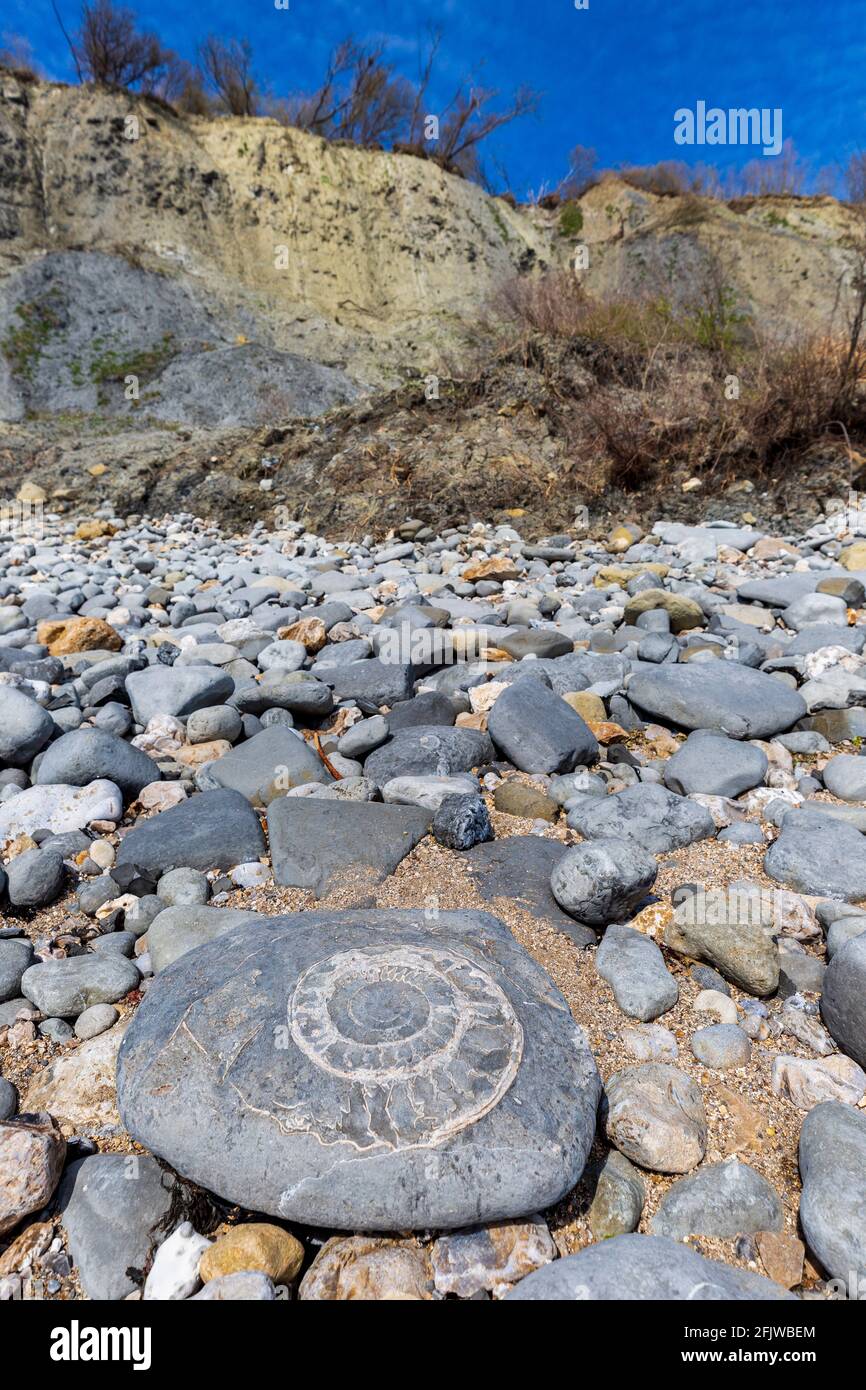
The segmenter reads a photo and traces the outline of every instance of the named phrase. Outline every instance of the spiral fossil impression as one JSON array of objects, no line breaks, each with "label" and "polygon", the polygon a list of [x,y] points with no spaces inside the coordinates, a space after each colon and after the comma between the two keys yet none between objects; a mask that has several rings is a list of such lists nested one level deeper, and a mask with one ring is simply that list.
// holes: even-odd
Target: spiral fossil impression
[{"label": "spiral fossil impression", "polygon": [[309,967],[299,979],[288,1003],[289,1026],[294,1043],[328,1082],[324,1095],[299,1100],[291,1109],[290,1126],[316,1133],[322,1142],[350,1141],[363,1150],[437,1144],[480,1119],[500,1102],[517,1074],[523,1051],[523,1030],[506,995],[484,970],[463,955],[440,947],[376,945],[337,953]]}]

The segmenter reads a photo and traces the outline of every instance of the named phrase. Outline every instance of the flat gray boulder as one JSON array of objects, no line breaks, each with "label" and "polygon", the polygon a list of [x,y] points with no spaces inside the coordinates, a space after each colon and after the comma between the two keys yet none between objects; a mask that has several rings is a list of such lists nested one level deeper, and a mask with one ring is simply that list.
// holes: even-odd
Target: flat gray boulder
[{"label": "flat gray boulder", "polygon": [[361,699],[370,701],[376,705],[391,705],[396,702],[409,700],[413,694],[415,670],[411,664],[390,662],[373,658],[337,664],[322,672],[322,677],[332,689],[336,700]]},{"label": "flat gray boulder", "polygon": [[226,933],[233,928],[246,922],[260,920],[258,914],[246,911],[194,905],[168,906],[153,919],[148,930],[148,949],[154,973],[158,973],[187,952]]},{"label": "flat gray boulder", "polygon": [[373,751],[364,762],[364,774],[381,787],[395,778],[430,776],[449,776],[470,772],[474,767],[494,761],[494,749],[487,734],[473,729],[433,725],[412,727],[398,731],[389,742]]},{"label": "flat gray boulder", "polygon": [[866,1068],[866,935],[858,934],[835,952],[824,974],[821,1001],[821,1011],[824,1023],[837,1045],[862,1067]]},{"label": "flat gray boulder", "polygon": [[341,1230],[447,1229],[523,1215],[554,1204],[579,1180],[593,1139],[600,1082],[587,1042],[551,981],[494,916],[475,912],[443,912],[428,921],[423,911],[304,912],[243,925],[182,958],[156,977],[127,1032],[118,1060],[118,1103],[130,1135],[181,1173],[231,1202],[293,1222]]},{"label": "flat gray boulder", "polygon": [[207,778],[222,787],[240,792],[252,805],[263,806],[292,788],[313,782],[329,783],[333,780],[314,748],[290,729],[275,725],[266,728],[207,766]]},{"label": "flat gray boulder", "polygon": [[496,747],[517,767],[524,771],[549,774],[570,772],[577,764],[586,765],[598,760],[598,744],[590,729],[580,715],[546,684],[530,675],[513,682],[497,698],[488,716],[488,731]]},{"label": "flat gray boulder", "polygon": [[158,763],[146,753],[114,734],[98,728],[82,728],[63,735],[48,748],[40,761],[35,780],[36,784],[61,784],[83,787],[96,780],[107,779],[120,788],[127,800],[137,795],[143,786],[161,780],[162,776]]},{"label": "flat gray boulder", "polygon": [[702,839],[715,837],[716,829],[710,812],[700,804],[677,795],[656,784],[640,783],[612,795],[584,799],[568,813],[567,824],[586,839],[619,838],[635,843],[651,854],[663,854]]},{"label": "flat gray boulder", "polygon": [[866,897],[866,841],[857,829],[819,811],[794,809],[785,816],[779,836],[765,853],[764,868],[769,877],[801,893],[858,902]]},{"label": "flat gray boulder", "polygon": [[505,1298],[520,1301],[770,1301],[794,1299],[794,1295],[763,1276],[706,1258],[682,1244],[660,1236],[625,1234],[590,1246],[576,1254],[549,1263],[520,1281]]},{"label": "flat gray boulder", "polygon": [[236,691],[232,698],[233,705],[243,712],[259,717],[270,709],[285,709],[302,719],[321,720],[333,710],[333,697],[329,687],[306,672],[285,673],[278,670],[272,670],[266,673],[261,681],[244,686]]},{"label": "flat gray boulder", "polygon": [[319,896],[342,883],[350,885],[360,882],[377,883],[389,875],[428,832],[432,813],[421,807],[365,802],[283,797],[271,802],[268,811],[268,828],[275,881],[280,885],[311,889]]},{"label": "flat gray boulder", "polygon": [[648,937],[628,926],[613,923],[607,929],[596,953],[595,964],[598,974],[611,985],[618,1005],[627,1015],[649,1023],[673,1007],[677,1002],[679,993],[677,983],[666,967],[659,947]]},{"label": "flat gray boulder", "polygon": [[143,1270],[152,1249],[163,1242],[166,1231],[158,1229],[170,1210],[174,1180],[150,1155],[98,1154],[74,1161],[66,1168],[59,1190],[58,1199],[71,1256],[86,1295],[93,1300],[121,1300],[137,1288],[128,1270]]},{"label": "flat gray boulder", "polygon": [[762,750],[747,743],[711,733],[698,731],[691,734],[681,748],[668,759],[664,769],[664,782],[669,789],[681,795],[696,793],[734,798],[762,783],[767,773],[768,759]]},{"label": "flat gray boulder", "polygon": [[222,703],[234,692],[234,682],[230,676],[216,667],[204,666],[167,666],[156,664],[143,670],[130,673],[126,678],[126,687],[136,721],[145,726],[156,715],[186,716],[196,710]]},{"label": "flat gray boulder", "polygon": [[123,839],[117,857],[118,864],[131,863],[152,877],[158,877],[172,869],[183,867],[202,869],[227,868],[257,860],[268,851],[258,816],[244,796],[232,790],[202,792],[134,827]]},{"label": "flat gray boulder", "polygon": [[141,975],[133,962],[116,953],[87,953],[79,956],[40,962],[29,967],[22,976],[21,991],[47,1017],[76,1017],[93,1004],[114,1003],[140,984]]},{"label": "flat gray boulder", "polygon": [[642,713],[662,722],[691,730],[708,729],[738,739],[764,739],[789,729],[808,712],[803,698],[774,677],[736,662],[719,660],[706,662],[663,665],[648,671],[643,669],[630,680],[627,686],[627,698]]},{"label": "flat gray boulder", "polygon": [[815,571],[807,573],[782,574],[766,578],[749,580],[737,587],[737,595],[740,599],[773,608],[784,608],[804,595],[815,592],[822,577],[826,577],[824,573]]},{"label": "flat gray boulder", "polygon": [[799,1217],[808,1246],[831,1276],[844,1281],[849,1289],[852,1271],[862,1280],[866,1275],[866,1117],[851,1106],[837,1101],[825,1101],[810,1110],[803,1121],[800,1134],[799,1161],[802,1184]]},{"label": "flat gray boulder", "polygon": [[766,1178],[744,1163],[731,1159],[724,1162],[703,1166],[695,1173],[680,1179],[664,1194],[651,1224],[651,1234],[679,1239],[694,1235],[729,1238],[761,1231],[780,1231],[783,1226],[783,1209],[778,1194]]},{"label": "flat gray boulder", "polygon": [[396,778],[380,787],[383,802],[391,804],[420,806],[435,814],[442,802],[450,796],[476,793],[480,790],[478,780],[469,773],[450,776],[412,776]]}]

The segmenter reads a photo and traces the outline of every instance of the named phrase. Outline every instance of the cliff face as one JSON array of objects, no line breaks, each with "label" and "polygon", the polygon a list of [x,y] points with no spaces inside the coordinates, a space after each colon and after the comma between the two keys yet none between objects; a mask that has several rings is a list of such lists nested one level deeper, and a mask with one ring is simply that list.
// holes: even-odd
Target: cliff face
[{"label": "cliff face", "polygon": [[581,237],[589,253],[588,285],[599,294],[636,293],[648,289],[667,294],[675,304],[697,304],[721,285],[730,289],[732,307],[770,333],[800,337],[807,332],[845,334],[851,299],[851,279],[856,263],[855,244],[864,242],[864,224],[852,208],[830,197],[770,197],[737,199],[729,203],[691,196],[661,197],[641,192],[616,181],[604,182],[589,191],[581,201],[583,220]]},{"label": "cliff face", "polygon": [[[477,341],[497,290],[508,280],[574,264],[589,291],[605,295],[659,294],[694,312],[722,287],[728,310],[787,336],[844,331],[861,226],[853,210],[829,198],[761,198],[722,204],[705,198],[650,195],[608,177],[570,209],[515,208],[426,160],[332,144],[265,119],[179,117],[163,105],[124,93],[20,80],[0,69],[0,498],[13,497],[22,477],[37,478],[55,505],[91,509],[102,503],[121,512],[184,509],[242,524],[278,505],[321,526],[384,527],[411,511],[443,521],[530,506],[542,526],[567,525],[584,492],[603,488],[603,471],[558,418],[564,405],[578,416],[598,384],[577,353],[554,401],[545,366],[518,353],[463,389],[448,383]],[[442,376],[442,399],[429,399],[422,383],[429,372]]]},{"label": "cliff face", "polygon": [[[179,341],[185,350],[254,343],[344,370],[355,383],[377,385],[433,368],[457,350],[496,284],[550,260],[551,234],[543,223],[423,160],[335,145],[267,120],[180,118],[160,106],[119,93],[43,84],[22,84],[7,76],[0,90],[0,271],[6,275],[6,311],[36,303],[52,281],[54,305],[46,306],[45,350],[56,336],[51,318],[80,320],[97,291],[107,350],[116,355],[154,354],[168,358]],[[75,327],[63,321],[64,353],[81,361],[79,375],[91,375],[86,343],[68,340]],[[65,409],[75,381],[63,381]],[[92,393],[80,405],[92,410]]]},{"label": "cliff face", "polygon": [[[578,243],[587,248],[586,286],[605,293],[652,291],[685,303],[700,298],[712,271],[732,288],[737,306],[766,326],[794,332],[843,324],[854,218],[833,199],[760,199],[727,206],[704,199],[654,196],[608,179],[581,199],[582,225],[571,239],[562,232],[559,212],[512,207],[426,160],[332,144],[269,120],[181,117],[159,104],[118,92],[20,81],[3,71],[0,82],[0,417],[16,420],[28,412],[136,414],[200,425],[251,425],[293,414],[314,414],[365,390],[455,366],[498,286],[516,275],[568,264]],[[130,403],[122,385],[131,374],[142,392]]]}]

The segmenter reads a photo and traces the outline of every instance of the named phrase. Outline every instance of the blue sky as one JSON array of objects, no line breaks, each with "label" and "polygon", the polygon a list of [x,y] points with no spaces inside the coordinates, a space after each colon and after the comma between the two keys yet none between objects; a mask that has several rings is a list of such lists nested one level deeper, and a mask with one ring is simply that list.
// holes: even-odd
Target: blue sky
[{"label": "blue sky", "polygon": [[[700,149],[674,145],[674,112],[702,100],[709,106],[782,108],[784,133],[814,168],[844,162],[855,149],[866,148],[866,7],[861,0],[745,0],[729,6],[721,0],[589,0],[589,9],[576,10],[574,0],[289,0],[289,11],[275,10],[274,0],[210,0],[203,6],[181,4],[178,0],[150,0],[133,6],[144,25],[156,29],[166,44],[190,59],[205,32],[250,38],[262,79],[276,94],[315,87],[330,48],[345,35],[386,40],[392,60],[410,76],[417,70],[418,49],[428,26],[442,27],[444,35],[430,109],[445,101],[460,77],[470,73],[506,94],[523,82],[542,94],[540,113],[501,132],[487,149],[508,168],[515,193],[521,198],[545,184],[554,187],[566,170],[568,151],[578,143],[596,148],[603,167],[685,157],[689,162],[708,157],[721,166],[743,164],[758,152],[750,149]],[[47,0],[0,0],[0,30],[25,35],[49,76],[74,81],[68,54]],[[79,0],[56,0],[69,29],[76,26]]]}]

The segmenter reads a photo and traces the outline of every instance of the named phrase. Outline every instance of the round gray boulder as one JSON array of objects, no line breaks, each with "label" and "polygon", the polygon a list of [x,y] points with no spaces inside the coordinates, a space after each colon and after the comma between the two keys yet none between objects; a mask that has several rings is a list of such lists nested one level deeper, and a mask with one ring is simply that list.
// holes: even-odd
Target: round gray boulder
[{"label": "round gray boulder", "polygon": [[440,913],[432,920],[415,911],[308,912],[247,922],[182,958],[155,979],[124,1038],[118,1062],[118,1104],[128,1132],[181,1173],[233,1202],[292,1221],[347,1230],[450,1228],[525,1214],[554,1203],[578,1181],[593,1139],[600,1082],[586,1041],[550,980],[495,917],[473,911]]},{"label": "round gray boulder", "polygon": [[5,685],[0,687],[0,764],[21,767],[27,766],[38,751],[48,742],[55,730],[55,725],[50,715],[35,701],[18,689]]},{"label": "round gray boulder", "polygon": [[809,1247],[832,1276],[848,1282],[853,1271],[862,1279],[866,1273],[866,1117],[851,1106],[837,1101],[828,1101],[816,1105],[806,1116],[800,1129],[799,1164],[803,1187],[799,1213],[801,1225]]},{"label": "round gray boulder", "polygon": [[22,978],[22,992],[45,1016],[76,1017],[93,1004],[115,1003],[141,982],[140,973],[133,962],[118,954],[100,953],[47,961],[31,966]]},{"label": "round gray boulder", "polygon": [[162,779],[158,764],[144,752],[112,733],[98,728],[81,728],[64,735],[51,745],[41,759],[35,781],[39,784],[64,784],[83,787],[98,779],[108,779],[121,788],[126,800],[137,795],[143,786]]},{"label": "round gray boulder", "polygon": [[828,762],[823,769],[824,786],[834,795],[843,800],[858,802],[866,801],[866,757],[848,754],[839,754]]},{"label": "round gray boulder", "polygon": [[691,734],[679,750],[667,761],[664,771],[665,786],[682,796],[697,793],[730,797],[736,797],[762,783],[767,772],[768,760],[762,750],[749,744],[712,733],[699,731]]},{"label": "round gray boulder", "polygon": [[681,1239],[693,1234],[731,1239],[745,1233],[782,1230],[783,1210],[778,1194],[766,1178],[744,1163],[731,1159],[725,1162],[702,1166],[698,1171],[675,1182],[663,1197],[651,1224],[652,1234]]},{"label": "round gray boulder", "polygon": [[559,905],[577,919],[593,926],[602,926],[629,916],[655,882],[658,870],[656,860],[638,845],[612,837],[601,837],[570,848],[557,863],[551,875],[551,889]]}]

